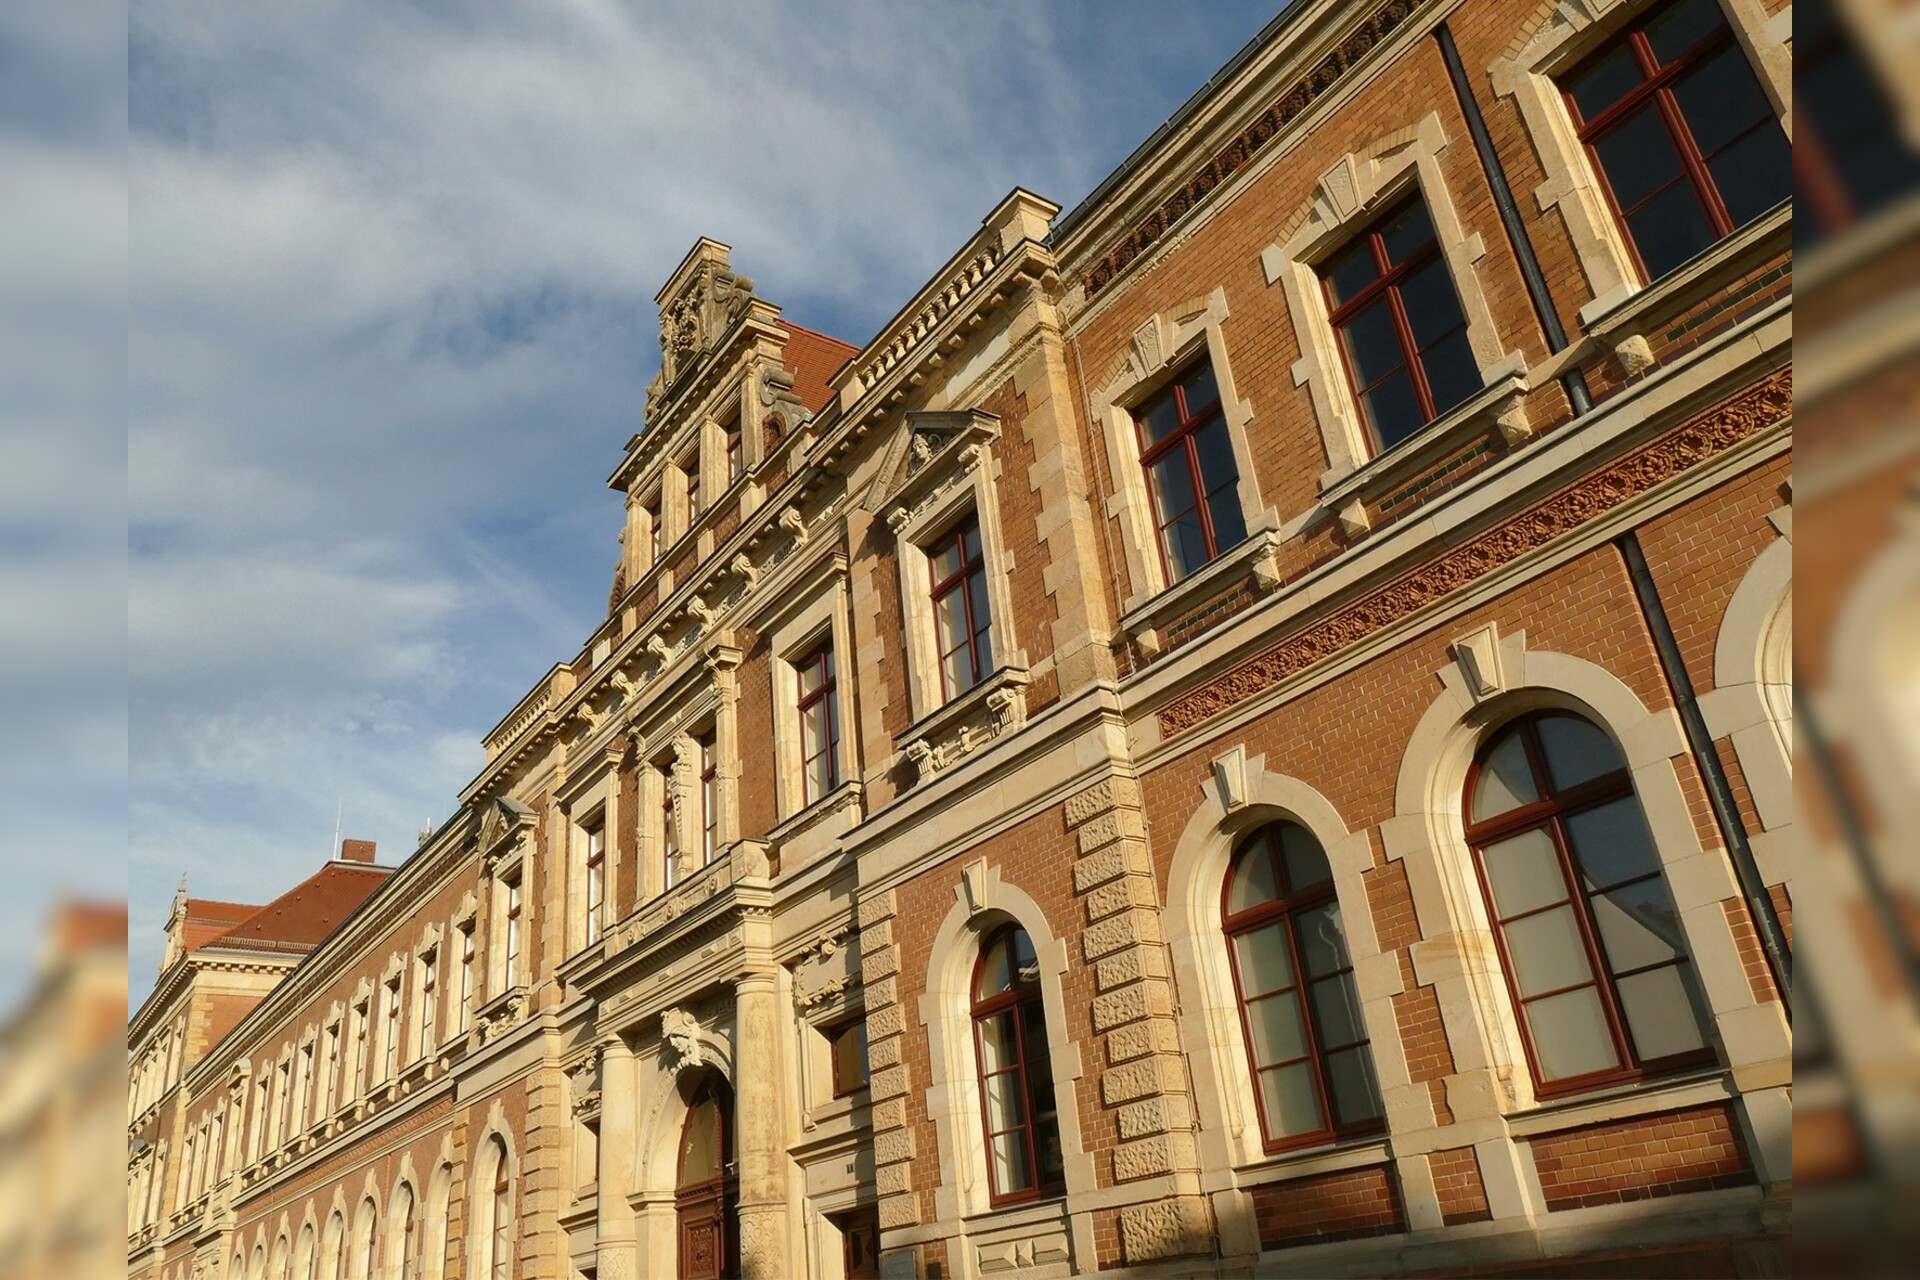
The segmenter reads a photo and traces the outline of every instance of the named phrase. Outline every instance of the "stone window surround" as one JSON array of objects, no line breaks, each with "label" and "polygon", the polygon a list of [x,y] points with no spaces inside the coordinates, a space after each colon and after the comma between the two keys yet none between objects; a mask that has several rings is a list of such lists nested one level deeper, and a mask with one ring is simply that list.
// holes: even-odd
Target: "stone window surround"
[{"label": "stone window surround", "polygon": [[[484,994],[476,993],[482,1006],[525,983],[530,935],[530,905],[526,892],[532,878],[528,875],[532,857],[526,841],[517,841],[498,861],[491,871],[489,889],[492,900],[486,964],[486,980]],[[509,883],[518,883],[521,887],[518,973],[507,972],[507,897]]]},{"label": "stone window surround", "polygon": [[[1266,282],[1282,286],[1301,352],[1291,371],[1294,383],[1307,388],[1320,428],[1329,464],[1318,483],[1324,497],[1363,468],[1375,475],[1394,468],[1386,460],[1407,456],[1418,443],[1456,434],[1448,427],[1481,420],[1480,412],[1448,411],[1394,448],[1375,454],[1326,304],[1319,266],[1387,208],[1416,189],[1426,207],[1466,322],[1468,341],[1484,384],[1492,386],[1525,370],[1524,355],[1505,349],[1476,269],[1487,252],[1479,232],[1467,233],[1459,218],[1439,158],[1452,143],[1437,112],[1375,140],[1367,149],[1343,156],[1323,173],[1297,226],[1285,243],[1275,242],[1261,252]],[[1484,410],[1483,396],[1475,395],[1465,403]]]},{"label": "stone window surround", "polygon": [[[1094,1159],[1086,1153],[1080,1129],[1081,1051],[1067,1029],[1067,1006],[1062,983],[1070,961],[1068,944],[1053,933],[1041,908],[1024,890],[1001,879],[998,868],[981,859],[968,866],[954,892],[956,901],[933,936],[925,991],[918,999],[919,1018],[927,1030],[932,1079],[924,1098],[938,1138],[940,1179],[934,1198],[937,1218],[980,1220],[1060,1212],[1063,1201],[1072,1218],[1070,1232],[1076,1259],[1091,1258],[1092,1226],[1087,1214],[1071,1211],[1072,1199],[1097,1187]],[[991,1204],[971,992],[981,941],[996,928],[1011,921],[1027,932],[1038,960],[1065,1173],[1065,1193],[1038,1202],[1024,1201],[996,1210]]]},{"label": "stone window surround", "polygon": [[[436,1018],[443,1020],[447,1009],[447,969],[448,949],[443,945],[445,930],[441,924],[434,923],[427,926],[413,948],[408,998],[418,1020],[425,1011],[425,975],[429,960],[437,964],[435,995],[438,1008]],[[411,1058],[403,1048],[403,1060],[417,1062],[430,1056],[443,1040],[441,1029],[422,1022],[416,1029],[412,1042]]]},{"label": "stone window surround", "polygon": [[[1494,94],[1515,100],[1546,177],[1532,192],[1541,213],[1558,210],[1587,280],[1591,298],[1578,312],[1583,326],[1614,309],[1645,286],[1625,241],[1625,234],[1579,138],[1556,79],[1649,7],[1647,0],[1558,0],[1549,16],[1517,52],[1494,62],[1489,70]],[[1719,0],[1732,30],[1791,142],[1792,50],[1756,0]]]},{"label": "stone window surround", "polygon": [[991,454],[982,445],[971,460],[962,452],[963,475],[892,528],[896,536],[902,615],[905,620],[911,719],[916,724],[942,707],[965,696],[967,691],[948,698],[943,695],[933,607],[930,562],[926,546],[971,515],[979,524],[990,611],[989,632],[994,664],[981,683],[1003,667],[1027,667],[1025,651],[1016,651],[1010,585],[1012,558],[1001,536]]},{"label": "stone window surround", "polygon": [[[1222,327],[1230,313],[1224,287],[1216,287],[1210,294],[1146,318],[1136,330],[1121,364],[1089,398],[1091,420],[1104,436],[1108,467],[1114,491],[1106,501],[1106,515],[1120,520],[1128,581],[1134,587],[1121,609],[1129,615],[1171,588],[1178,590],[1205,574],[1204,568],[1178,583],[1169,583],[1159,547],[1159,535],[1132,410],[1161,389],[1196,356],[1204,352],[1210,361],[1238,471],[1237,491],[1250,542],[1262,531],[1280,526],[1278,516],[1261,498],[1248,440],[1255,407],[1237,393]],[[1213,563],[1227,559],[1234,551],[1227,548]]]},{"label": "stone window surround", "polygon": [[[710,733],[722,764],[731,744],[721,742],[721,698],[717,682],[706,684],[658,719],[635,748],[638,761],[636,835],[638,865],[633,869],[636,904],[648,902],[671,888],[663,882],[664,832],[661,821],[669,787],[672,791],[676,846],[681,862],[674,879],[676,886],[701,868],[688,862],[703,841],[695,819],[699,795],[698,737]],[[614,901],[613,848],[618,789],[615,774],[606,778],[608,876],[605,899],[609,905]],[[732,824],[724,788],[716,788],[716,800],[722,808],[716,837],[716,861]],[[578,864],[584,871],[584,829],[577,824],[570,825],[569,849],[578,841]],[[584,910],[584,878],[577,878],[580,908]],[[579,802],[590,814],[592,799]],[[603,922],[603,936],[615,921]]]},{"label": "stone window surround", "polygon": [[[779,822],[826,802],[856,779],[855,729],[848,715],[850,681],[847,663],[853,654],[847,573],[844,560],[836,556],[824,562],[825,573],[813,572],[791,589],[803,602],[766,627],[772,659],[776,815]],[[824,641],[830,641],[834,652],[837,711],[840,728],[837,762],[838,785],[827,795],[805,803],[798,716],[799,682],[795,664]]]},{"label": "stone window surround", "polygon": [[617,760],[609,749],[604,758],[594,761],[599,767],[585,770],[582,777],[568,786],[556,800],[565,833],[567,874],[565,890],[566,954],[571,956],[587,946],[587,917],[586,850],[587,830],[596,820],[600,823],[604,842],[601,936],[615,922],[611,916],[618,871],[615,853],[619,814]]},{"label": "stone window surround", "polygon": [[[485,1120],[470,1149],[478,1158],[473,1159],[468,1204],[474,1207],[468,1215],[467,1259],[491,1257],[496,1162],[490,1158],[490,1149],[495,1138],[500,1141],[501,1159],[506,1167],[508,1217],[518,1223],[520,1215],[519,1163],[512,1134],[505,1121],[503,1104],[497,1099],[492,1102]],[[520,1231],[514,1231],[516,1250]]]}]

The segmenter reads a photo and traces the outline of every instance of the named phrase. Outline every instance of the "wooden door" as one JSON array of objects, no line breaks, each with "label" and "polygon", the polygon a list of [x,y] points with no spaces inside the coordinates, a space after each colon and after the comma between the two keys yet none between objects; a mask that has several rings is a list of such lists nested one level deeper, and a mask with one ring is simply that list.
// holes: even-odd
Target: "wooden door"
[{"label": "wooden door", "polygon": [[716,1074],[711,1074],[697,1087],[683,1128],[676,1195],[678,1230],[678,1275],[681,1280],[717,1280],[737,1273],[735,1224],[737,1189],[732,1150],[732,1096],[726,1082]]}]

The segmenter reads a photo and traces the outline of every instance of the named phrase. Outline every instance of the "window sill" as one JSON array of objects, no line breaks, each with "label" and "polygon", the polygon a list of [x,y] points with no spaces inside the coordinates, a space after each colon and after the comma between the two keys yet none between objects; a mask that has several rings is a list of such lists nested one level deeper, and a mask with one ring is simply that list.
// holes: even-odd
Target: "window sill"
[{"label": "window sill", "polygon": [[1509,1117],[1508,1128],[1516,1137],[1526,1137],[1732,1099],[1738,1095],[1726,1068],[1715,1065],[1655,1081],[1635,1080],[1538,1103]]},{"label": "window sill", "polygon": [[831,817],[849,809],[859,811],[864,787],[856,780],[850,779],[840,783],[825,795],[793,813],[770,831],[765,838],[764,847],[778,849],[790,840]]},{"label": "window sill", "polygon": [[1163,631],[1168,624],[1222,588],[1249,573],[1264,591],[1279,586],[1277,552],[1285,538],[1270,518],[1250,529],[1246,539],[1191,575],[1156,592],[1139,594],[1128,600],[1118,626],[1122,632],[1149,654],[1158,653],[1164,645]]},{"label": "window sill", "polygon": [[1237,1184],[1249,1187],[1371,1166],[1388,1161],[1392,1157],[1385,1133],[1376,1132],[1361,1136],[1334,1140],[1320,1145],[1276,1152],[1234,1167]]},{"label": "window sill", "polygon": [[1365,507],[1480,432],[1493,426],[1509,446],[1523,442],[1531,433],[1525,418],[1523,396],[1530,386],[1519,357],[1513,357],[1494,368],[1492,382],[1391,449],[1344,474],[1322,476],[1319,506],[1322,512],[1337,515],[1348,537],[1357,537],[1371,528]]},{"label": "window sill", "polygon": [[915,765],[920,781],[925,781],[998,736],[1023,726],[1027,716],[1025,691],[1031,679],[1027,666],[1010,664],[996,670],[971,689],[912,724],[896,742],[897,757]]}]

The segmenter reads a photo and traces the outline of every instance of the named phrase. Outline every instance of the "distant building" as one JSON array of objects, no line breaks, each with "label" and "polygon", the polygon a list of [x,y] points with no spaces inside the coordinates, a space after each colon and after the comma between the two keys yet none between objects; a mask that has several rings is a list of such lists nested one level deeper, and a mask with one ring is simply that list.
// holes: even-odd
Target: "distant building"
[{"label": "distant building", "polygon": [[501,719],[455,815],[391,873],[338,862],[268,909],[178,900],[165,973],[133,1024],[129,1276],[270,1278],[1161,1275],[1783,1271],[1791,1198],[1791,1027],[1775,982],[1790,947],[1791,398],[1790,9],[1775,0],[1298,1],[1074,211],[1016,189],[881,331],[856,348],[792,323],[703,238],[660,290],[662,367],[611,481],[628,506],[607,620]]}]

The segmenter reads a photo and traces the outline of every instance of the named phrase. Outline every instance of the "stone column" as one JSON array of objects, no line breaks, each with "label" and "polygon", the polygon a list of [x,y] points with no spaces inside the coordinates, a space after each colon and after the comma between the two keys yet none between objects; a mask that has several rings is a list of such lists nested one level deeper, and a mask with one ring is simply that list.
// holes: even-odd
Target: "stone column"
[{"label": "stone column", "polygon": [[599,1041],[601,1112],[598,1153],[597,1252],[596,1276],[601,1280],[626,1280],[639,1274],[637,1228],[629,1197],[634,1193],[637,1136],[638,1068],[633,1052],[622,1035],[613,1033]]},{"label": "stone column", "polygon": [[735,1154],[739,1183],[738,1213],[741,1275],[748,1280],[783,1280],[788,1274],[786,1157],[783,1118],[779,993],[773,973],[755,973],[742,977],[736,987],[735,1098]]}]

